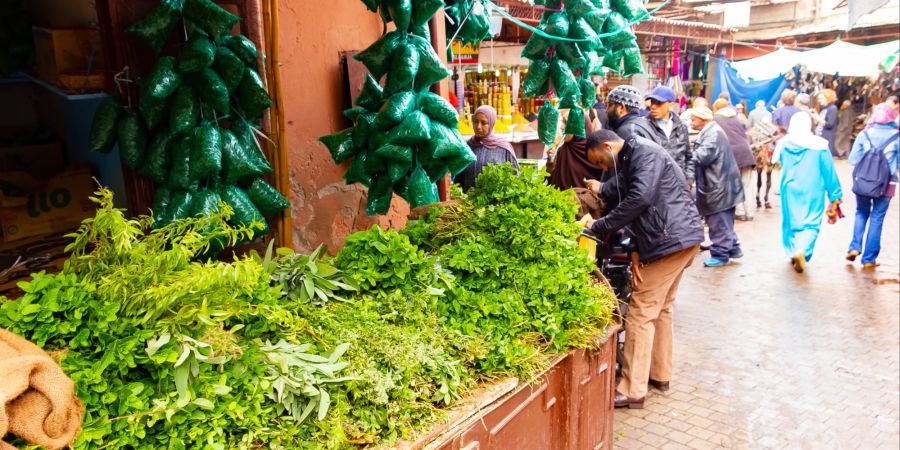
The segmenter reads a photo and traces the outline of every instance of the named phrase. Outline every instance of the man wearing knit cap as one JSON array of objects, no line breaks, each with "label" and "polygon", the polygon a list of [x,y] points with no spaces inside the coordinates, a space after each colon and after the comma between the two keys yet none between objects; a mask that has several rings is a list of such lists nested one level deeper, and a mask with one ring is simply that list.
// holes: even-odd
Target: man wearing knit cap
[{"label": "man wearing knit cap", "polygon": [[718,267],[726,265],[732,258],[739,258],[743,255],[734,230],[735,212],[736,206],[744,201],[744,193],[739,169],[724,131],[714,120],[712,111],[706,107],[694,108],[692,115],[693,128],[701,130],[694,144],[694,159],[696,163],[697,193],[697,202],[700,214],[704,216],[709,228],[709,236],[712,243],[710,250],[711,257],[704,262],[705,267]]},{"label": "man wearing knit cap", "polygon": [[[640,91],[629,85],[622,85],[611,90],[607,96],[606,103],[609,128],[622,138],[625,142],[635,137],[641,137],[656,142],[656,135],[646,120],[638,114],[644,100]],[[619,181],[614,171],[606,171],[601,183],[592,181],[588,184],[589,188],[600,194],[605,203],[606,208],[610,210],[614,208],[620,200],[619,195],[621,191],[618,187]]]},{"label": "man wearing knit cap", "polygon": [[693,156],[690,148],[688,130],[673,111],[675,103],[675,93],[671,88],[662,85],[655,88],[647,97],[650,104],[650,116],[645,119],[654,133],[654,141],[661,145],[675,161],[682,170],[689,185],[693,186],[694,174],[694,167]]}]

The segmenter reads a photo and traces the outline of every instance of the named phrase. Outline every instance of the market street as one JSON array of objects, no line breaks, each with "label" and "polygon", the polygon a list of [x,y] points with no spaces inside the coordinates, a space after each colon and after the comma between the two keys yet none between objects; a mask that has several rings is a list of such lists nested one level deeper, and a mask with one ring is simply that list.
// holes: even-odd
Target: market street
[{"label": "market street", "polygon": [[642,410],[617,409],[615,416],[616,448],[771,448],[896,449],[900,444],[900,393],[898,389],[898,301],[900,290],[898,202],[893,200],[884,227],[880,268],[869,274],[844,260],[851,234],[855,204],[850,187],[850,165],[839,160],[838,167],[844,193],[844,219],[835,225],[823,224],[815,255],[804,274],[798,275],[791,268],[781,248],[780,197],[770,195],[774,210],[757,209],[755,221],[736,225],[746,257],[719,270],[703,268],[699,257],[685,275],[675,307],[674,377],[671,390],[664,394],[652,389]]}]

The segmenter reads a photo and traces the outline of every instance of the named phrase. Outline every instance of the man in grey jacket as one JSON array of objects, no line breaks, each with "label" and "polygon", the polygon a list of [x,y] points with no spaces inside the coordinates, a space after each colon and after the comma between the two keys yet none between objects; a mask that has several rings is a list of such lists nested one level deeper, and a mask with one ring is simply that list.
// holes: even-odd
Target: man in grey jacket
[{"label": "man in grey jacket", "polygon": [[690,188],[693,184],[694,176],[694,168],[693,155],[690,148],[687,126],[682,123],[677,115],[672,111],[675,100],[675,93],[671,88],[662,85],[655,88],[646,98],[651,102],[650,115],[646,119],[654,133],[653,140],[664,148],[675,161],[677,166],[682,170]]},{"label": "man in grey jacket", "polygon": [[727,137],[722,129],[713,119],[713,113],[708,107],[694,108],[692,115],[693,128],[701,130],[694,144],[697,184],[697,200],[700,213],[706,220],[712,245],[710,249],[711,257],[704,262],[705,267],[718,267],[726,265],[732,258],[739,258],[743,256],[734,228],[736,206],[744,201],[744,193],[738,166],[731,151]]}]

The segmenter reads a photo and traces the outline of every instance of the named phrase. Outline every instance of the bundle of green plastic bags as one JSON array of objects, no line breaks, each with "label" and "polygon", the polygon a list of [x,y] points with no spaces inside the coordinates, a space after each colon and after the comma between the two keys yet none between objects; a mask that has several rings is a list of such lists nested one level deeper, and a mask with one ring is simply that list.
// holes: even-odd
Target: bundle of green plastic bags
[{"label": "bundle of green plastic bags", "polygon": [[455,176],[475,160],[475,156],[457,132],[458,118],[456,111],[445,99],[428,91],[431,86],[450,75],[426,37],[428,21],[443,4],[441,0],[404,1],[400,0],[363,0],[368,9],[374,12],[379,11],[384,22],[393,21],[397,29],[385,35],[354,57],[365,65],[369,72],[354,107],[343,113],[355,126],[318,139],[328,147],[335,164],[351,161],[344,178],[348,184],[359,183],[368,186],[367,215],[385,214],[389,210],[394,193],[401,195],[413,208],[439,201],[435,183],[449,172]]},{"label": "bundle of green plastic bags", "polygon": [[159,227],[178,219],[200,214],[207,215],[217,211],[221,200],[234,210],[232,225],[264,224],[257,235],[268,233],[265,217],[274,215],[291,206],[286,198],[261,178],[273,171],[260,147],[256,123],[273,103],[258,72],[258,52],[254,43],[244,35],[228,35],[239,19],[210,0],[163,0],[146,16],[127,30],[143,39],[153,51],[162,51],[173,28],[183,22],[189,38],[181,44],[179,54],[160,57],[151,72],[139,80],[140,92],[136,108],[125,107],[119,93],[108,96],[96,110],[90,136],[90,146],[93,151],[109,153],[117,143],[123,163],[140,175],[158,183],[153,200],[154,226]]},{"label": "bundle of green plastic bags", "polygon": [[[545,35],[535,32],[525,45],[521,55],[531,61],[527,75],[523,81],[523,92],[526,97],[555,94],[559,100],[558,108],[569,109],[566,134],[585,135],[584,120],[585,109],[592,107],[595,101],[595,92],[590,75],[603,75],[605,70],[621,73],[625,78],[643,72],[640,53],[635,36],[629,27],[632,22],[649,18],[643,0],[569,0],[536,0],[535,5],[545,7],[538,29]],[[551,145],[555,140],[558,111],[548,102],[538,111],[539,137],[544,144]]]}]

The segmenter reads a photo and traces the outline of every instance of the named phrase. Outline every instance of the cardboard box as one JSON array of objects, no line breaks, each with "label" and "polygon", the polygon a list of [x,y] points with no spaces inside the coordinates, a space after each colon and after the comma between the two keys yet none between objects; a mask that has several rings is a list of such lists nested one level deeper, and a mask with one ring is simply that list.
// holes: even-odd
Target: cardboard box
[{"label": "cardboard box", "polygon": [[27,172],[46,180],[62,172],[67,166],[62,146],[59,142],[46,144],[12,147],[0,147],[0,172],[21,171]]},{"label": "cardboard box", "polygon": [[39,77],[44,80],[53,84],[59,84],[59,74],[84,74],[100,72],[103,67],[103,53],[99,31],[91,29],[72,28],[62,29],[33,27],[34,42],[36,57],[36,69]]},{"label": "cardboard box", "polygon": [[66,171],[48,181],[42,188],[27,195],[26,205],[0,208],[0,227],[2,227],[3,240],[9,242],[33,236],[75,229],[82,220],[94,214],[96,205],[89,200],[95,189],[89,168],[83,167]]},{"label": "cardboard box", "polygon": [[95,27],[98,23],[96,0],[29,0],[28,4],[32,25],[53,28],[84,28]]}]

